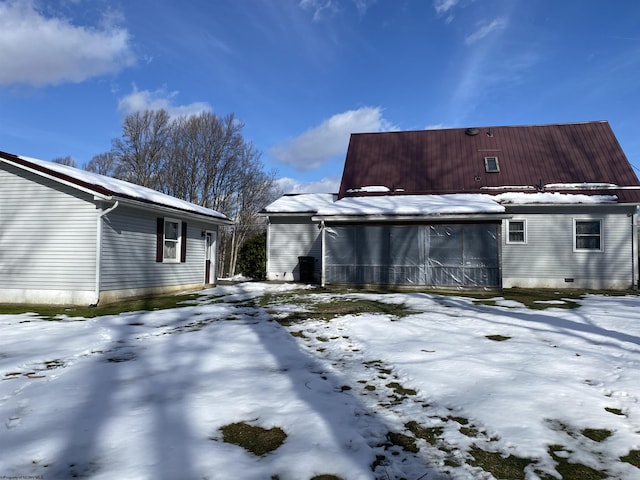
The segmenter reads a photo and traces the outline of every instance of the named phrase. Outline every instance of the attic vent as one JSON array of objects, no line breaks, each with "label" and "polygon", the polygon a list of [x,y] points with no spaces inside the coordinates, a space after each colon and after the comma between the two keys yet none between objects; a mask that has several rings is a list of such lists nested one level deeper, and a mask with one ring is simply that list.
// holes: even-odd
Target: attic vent
[{"label": "attic vent", "polygon": [[479,130],[478,128],[468,128],[465,132],[466,135],[470,136],[474,136],[478,135],[480,131]]},{"label": "attic vent", "polygon": [[489,156],[491,157],[484,157],[485,167],[485,171],[488,173],[495,173],[500,171],[499,167],[498,158],[494,156]]}]

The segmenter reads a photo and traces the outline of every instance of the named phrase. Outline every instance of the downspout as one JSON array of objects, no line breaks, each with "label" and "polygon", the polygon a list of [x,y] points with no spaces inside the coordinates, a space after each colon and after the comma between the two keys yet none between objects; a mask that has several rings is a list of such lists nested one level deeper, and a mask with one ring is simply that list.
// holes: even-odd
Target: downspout
[{"label": "downspout", "polygon": [[326,240],[325,231],[325,223],[323,219],[320,224],[321,230],[321,287],[325,288],[325,265],[326,261],[325,257],[326,249],[325,238]]},{"label": "downspout", "polygon": [[632,290],[638,290],[638,264],[639,253],[638,248],[638,231],[637,218],[640,210],[640,206],[636,206],[635,211],[631,216],[632,221],[631,226],[632,224]]},{"label": "downspout", "polygon": [[267,280],[271,280],[270,276],[271,268],[270,270],[271,262],[271,240],[270,242],[271,234],[271,225],[269,216],[266,216],[267,227],[266,244],[266,263],[265,267],[266,269],[265,275]]},{"label": "downspout", "polygon": [[97,307],[100,298],[101,276],[101,261],[102,239],[102,221],[103,217],[110,213],[119,206],[119,202],[117,200],[111,207],[103,211],[98,215],[97,220],[96,254],[95,297],[95,302],[89,306],[92,307]]}]

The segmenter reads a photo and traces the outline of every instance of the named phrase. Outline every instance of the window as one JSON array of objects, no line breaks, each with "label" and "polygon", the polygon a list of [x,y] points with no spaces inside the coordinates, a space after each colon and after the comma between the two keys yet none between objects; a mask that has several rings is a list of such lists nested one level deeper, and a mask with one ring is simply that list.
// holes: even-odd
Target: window
[{"label": "window", "polygon": [[156,243],[156,262],[164,262],[168,263],[177,262],[186,262],[186,244],[187,224],[178,220],[169,218],[157,218]]},{"label": "window", "polygon": [[507,225],[508,229],[507,236],[507,244],[527,244],[526,229],[526,220],[507,220]]},{"label": "window", "polygon": [[494,156],[489,156],[491,157],[486,157],[484,158],[485,166],[485,171],[488,173],[495,173],[500,171],[499,167],[498,158]]},{"label": "window", "polygon": [[180,222],[172,219],[165,219],[164,224],[163,261],[178,261],[180,238]]},{"label": "window", "polygon": [[578,220],[574,220],[575,244],[575,250],[581,250],[602,251],[602,224],[601,220]]}]

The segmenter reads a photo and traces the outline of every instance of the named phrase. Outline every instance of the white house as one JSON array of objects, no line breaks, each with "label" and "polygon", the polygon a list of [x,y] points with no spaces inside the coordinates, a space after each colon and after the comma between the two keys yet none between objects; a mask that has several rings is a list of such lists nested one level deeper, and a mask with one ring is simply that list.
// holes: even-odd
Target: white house
[{"label": "white house", "polygon": [[327,284],[462,288],[558,288],[629,289],[638,286],[637,210],[640,203],[640,183],[607,122],[393,132],[351,135],[340,190],[337,194],[306,194],[285,196],[263,209],[268,221],[267,277],[272,280],[311,281]]},{"label": "white house", "polygon": [[51,162],[0,152],[0,221],[3,227],[0,236],[0,303],[17,303],[94,305],[128,298],[201,288],[216,283],[218,227],[233,223],[223,214],[137,185]]}]

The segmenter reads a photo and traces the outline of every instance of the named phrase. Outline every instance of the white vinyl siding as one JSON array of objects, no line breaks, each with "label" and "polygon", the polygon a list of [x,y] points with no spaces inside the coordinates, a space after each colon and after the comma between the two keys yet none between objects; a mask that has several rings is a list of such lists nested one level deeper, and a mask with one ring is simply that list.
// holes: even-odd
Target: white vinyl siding
[{"label": "white vinyl siding", "polygon": [[91,196],[80,193],[76,190],[27,172],[5,165],[0,168],[0,224],[2,231],[0,238],[0,289],[14,289],[40,291],[45,290],[57,291],[74,290],[92,292],[95,287],[95,275],[97,211]]},{"label": "white vinyl siding", "polygon": [[298,257],[309,256],[314,258],[314,276],[319,279],[322,255],[320,230],[318,222],[312,222],[309,217],[291,217],[287,218],[271,217],[268,234],[268,255],[267,276],[268,280],[299,280],[299,274]]},{"label": "white vinyl siding", "polygon": [[[200,284],[204,284],[205,240],[201,233],[204,229],[216,231],[217,227],[187,220],[187,243],[186,262],[163,263],[155,261],[157,245],[157,217],[146,211],[121,206],[105,217],[103,225],[102,265],[101,287],[104,290],[134,289]],[[178,247],[178,258],[180,254],[180,248]]]},{"label": "white vinyl siding", "polygon": [[[506,241],[508,221],[504,221],[502,261],[503,287],[512,286],[550,288],[631,288],[633,281],[633,265],[632,220],[629,208],[621,207],[587,207],[568,208],[547,207],[547,212],[538,207],[538,213],[518,211],[517,218],[526,218],[527,238],[527,245],[512,244]],[[575,238],[574,225],[575,219],[601,221],[601,245],[606,247],[602,250],[575,250]]]}]

